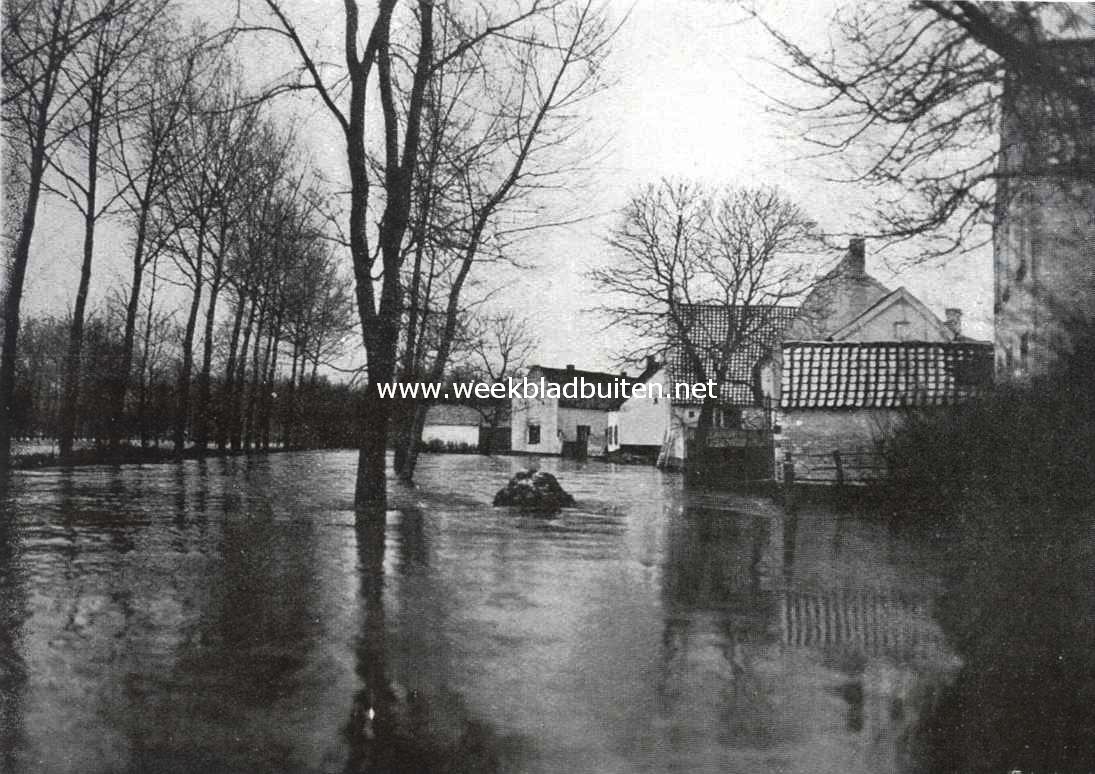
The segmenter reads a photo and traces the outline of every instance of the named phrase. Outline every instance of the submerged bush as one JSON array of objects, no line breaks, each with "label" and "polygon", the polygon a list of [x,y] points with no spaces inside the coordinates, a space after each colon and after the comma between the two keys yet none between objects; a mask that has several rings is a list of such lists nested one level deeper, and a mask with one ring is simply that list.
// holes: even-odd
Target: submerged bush
[{"label": "submerged bush", "polygon": [[894,498],[901,519],[914,526],[941,526],[940,518],[953,527],[1016,528],[1037,527],[1037,521],[1056,514],[1077,512],[1095,501],[1095,373],[1075,366],[1067,372],[1021,384],[1000,386],[979,400],[931,413],[911,413],[885,443]]}]

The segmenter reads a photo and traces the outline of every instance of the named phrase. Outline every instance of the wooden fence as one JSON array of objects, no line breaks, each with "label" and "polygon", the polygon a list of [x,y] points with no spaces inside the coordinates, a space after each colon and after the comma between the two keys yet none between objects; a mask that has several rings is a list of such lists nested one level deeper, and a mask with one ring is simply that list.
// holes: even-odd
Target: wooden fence
[{"label": "wooden fence", "polygon": [[841,485],[867,483],[879,480],[888,476],[890,472],[889,462],[882,453],[861,449],[849,451],[835,450],[829,452],[796,455],[793,459],[795,467],[795,480],[804,483],[821,483]]}]

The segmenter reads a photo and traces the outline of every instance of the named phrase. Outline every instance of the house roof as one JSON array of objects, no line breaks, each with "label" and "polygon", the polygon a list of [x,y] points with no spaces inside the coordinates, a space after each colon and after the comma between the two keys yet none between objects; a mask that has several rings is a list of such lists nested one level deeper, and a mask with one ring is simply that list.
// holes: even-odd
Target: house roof
[{"label": "house roof", "polygon": [[[618,383],[631,383],[636,380],[624,374],[590,371],[572,368],[557,368],[535,365],[530,367],[528,379],[533,380],[537,378],[537,372],[549,384],[556,384],[561,387],[566,384],[582,378],[586,383],[593,384],[601,395],[623,391],[614,389]],[[603,411],[616,410],[624,401],[624,397],[602,397],[598,395],[590,398],[574,398],[560,397],[558,403],[559,408],[585,409]]]},{"label": "house roof", "polygon": [[990,342],[785,342],[782,347],[781,407],[785,409],[816,408],[873,408],[946,405],[969,398],[991,383],[993,371],[993,349]]},{"label": "house roof", "polygon": [[[685,334],[701,356],[704,374],[713,374],[720,357],[719,352],[731,331],[739,327],[739,314],[749,315],[741,322],[743,341],[730,356],[724,379],[719,391],[722,404],[737,406],[754,406],[754,370],[761,358],[781,340],[787,327],[798,312],[796,307],[779,305],[726,306],[718,305],[691,305],[685,309],[687,330]],[[704,381],[688,354],[681,336],[671,331],[671,345],[668,361],[670,382],[674,384]],[[692,397],[685,399],[673,399],[674,405],[699,405],[703,401]]]},{"label": "house roof", "polygon": [[479,410],[471,406],[438,403],[428,406],[425,422],[427,426],[453,425],[478,427],[482,422],[482,416]]},{"label": "house roof", "polygon": [[832,339],[838,341],[845,338],[864,326],[887,309],[902,300],[914,309],[935,328],[943,340],[948,341],[954,338],[953,332],[924,304],[903,286],[901,286],[876,301],[857,316],[830,335]]}]

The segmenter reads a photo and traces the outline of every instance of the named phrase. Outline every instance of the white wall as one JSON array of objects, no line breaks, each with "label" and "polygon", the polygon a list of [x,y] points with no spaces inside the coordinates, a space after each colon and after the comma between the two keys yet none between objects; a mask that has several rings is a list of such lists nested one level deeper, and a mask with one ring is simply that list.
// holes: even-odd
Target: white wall
[{"label": "white wall", "polygon": [[421,439],[425,442],[436,440],[443,442],[456,444],[463,443],[477,447],[479,439],[479,429],[477,425],[424,425]]},{"label": "white wall", "polygon": [[589,409],[559,408],[557,413],[558,417],[557,429],[562,436],[560,443],[561,451],[561,440],[572,441],[577,441],[577,425],[586,425],[590,427],[588,447],[588,453],[593,456],[604,454],[605,432],[608,421],[609,412]]},{"label": "white wall", "polygon": [[647,385],[662,384],[662,398],[656,398],[648,396],[630,398],[619,409],[620,446],[657,446],[662,445],[669,427],[671,408],[668,374],[668,369],[663,368],[647,381]]},{"label": "white wall", "polygon": [[[558,400],[554,398],[537,398],[531,399],[517,398],[512,401],[511,414],[511,451],[555,455],[561,454],[562,445],[558,435]],[[528,444],[528,428],[529,424],[539,424],[541,428],[539,444]]]}]

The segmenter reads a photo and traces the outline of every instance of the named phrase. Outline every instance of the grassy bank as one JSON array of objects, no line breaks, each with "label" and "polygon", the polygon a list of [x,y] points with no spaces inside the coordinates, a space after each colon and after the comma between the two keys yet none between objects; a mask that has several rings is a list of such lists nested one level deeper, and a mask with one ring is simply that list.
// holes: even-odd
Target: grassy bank
[{"label": "grassy bank", "polygon": [[98,447],[79,449],[64,457],[54,453],[32,453],[16,455],[12,458],[12,469],[23,470],[44,468],[101,465],[169,463],[181,460],[207,459],[306,450],[302,447],[273,447],[265,449],[231,450],[187,448],[179,455],[172,449],[152,447],[144,448],[137,446],[122,445],[117,447]]}]

